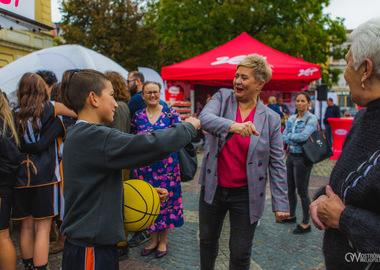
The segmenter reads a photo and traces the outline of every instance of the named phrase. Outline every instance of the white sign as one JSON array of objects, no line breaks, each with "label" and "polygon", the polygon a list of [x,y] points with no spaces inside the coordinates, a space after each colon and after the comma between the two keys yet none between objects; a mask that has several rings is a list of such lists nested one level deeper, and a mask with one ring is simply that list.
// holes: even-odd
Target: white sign
[{"label": "white sign", "polygon": [[34,20],[35,18],[35,0],[0,0],[0,8],[1,8],[6,10],[17,14],[28,18]]},{"label": "white sign", "polygon": [[335,134],[342,136],[343,136],[347,135],[348,131],[343,129],[336,129],[335,132]]},{"label": "white sign", "polygon": [[174,94],[178,95],[180,93],[180,89],[176,86],[171,86],[168,90],[170,94]]}]

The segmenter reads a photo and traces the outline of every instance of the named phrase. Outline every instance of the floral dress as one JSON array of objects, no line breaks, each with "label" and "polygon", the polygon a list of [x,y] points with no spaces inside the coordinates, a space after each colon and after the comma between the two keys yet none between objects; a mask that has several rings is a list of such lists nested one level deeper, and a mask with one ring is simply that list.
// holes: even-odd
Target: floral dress
[{"label": "floral dress", "polygon": [[[157,232],[164,231],[171,228],[183,226],[183,209],[180,174],[179,168],[178,155],[177,153],[172,153],[165,159],[142,168],[132,170],[131,175],[131,179],[136,179],[145,180],[153,186],[167,189],[169,194],[166,201],[161,206],[160,212],[156,220],[148,229],[151,231]],[[154,131],[160,129],[167,129],[174,123],[182,122],[177,112],[172,108],[164,106],[160,116],[157,121],[153,124],[150,123],[145,109],[140,110],[135,113],[131,122],[131,134],[146,133],[150,134]]]}]

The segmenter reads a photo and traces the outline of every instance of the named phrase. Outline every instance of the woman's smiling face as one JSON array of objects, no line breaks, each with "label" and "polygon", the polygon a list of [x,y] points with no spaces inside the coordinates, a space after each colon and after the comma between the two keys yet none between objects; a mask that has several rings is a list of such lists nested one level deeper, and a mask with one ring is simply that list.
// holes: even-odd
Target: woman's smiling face
[{"label": "woman's smiling face", "polygon": [[264,84],[264,81],[256,81],[255,77],[254,77],[252,69],[248,68],[249,67],[240,66],[237,70],[235,74],[235,77],[233,81],[234,90],[236,98],[239,102],[244,102],[249,101],[256,98],[260,92]]},{"label": "woman's smiling face", "polygon": [[153,83],[148,83],[150,84],[145,85],[144,89],[142,93],[143,100],[144,100],[147,106],[152,107],[159,105],[160,97],[160,90],[159,86]]}]

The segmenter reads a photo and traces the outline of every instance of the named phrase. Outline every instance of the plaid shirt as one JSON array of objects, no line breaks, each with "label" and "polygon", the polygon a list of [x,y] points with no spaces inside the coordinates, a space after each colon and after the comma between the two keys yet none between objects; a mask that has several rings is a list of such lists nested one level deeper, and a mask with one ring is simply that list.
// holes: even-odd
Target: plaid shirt
[{"label": "plaid shirt", "polygon": [[[286,168],[284,162],[283,140],[281,134],[281,120],[278,114],[267,107],[258,99],[255,115],[253,123],[260,134],[259,136],[251,136],[246,165],[249,191],[250,222],[254,224],[262,215],[264,210],[265,200],[266,183],[269,179],[272,198],[272,207],[273,211],[289,211],[289,207],[287,193]],[[199,181],[200,184],[205,186],[205,202],[212,204],[218,183],[217,168],[217,161],[218,155],[226,142],[233,134],[228,133],[229,128],[235,121],[237,113],[237,102],[233,89],[221,89],[215,93],[200,114],[199,118],[202,124],[202,128],[210,134],[206,136],[205,151]]]}]

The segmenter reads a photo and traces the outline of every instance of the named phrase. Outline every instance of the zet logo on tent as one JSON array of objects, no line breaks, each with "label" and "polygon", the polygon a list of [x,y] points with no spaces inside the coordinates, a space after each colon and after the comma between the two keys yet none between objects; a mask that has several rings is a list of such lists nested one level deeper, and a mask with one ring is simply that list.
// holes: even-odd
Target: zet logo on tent
[{"label": "zet logo on tent", "polygon": [[[248,55],[238,55],[240,56],[231,57],[231,58],[227,56],[219,57],[216,58],[217,61],[211,63],[211,65],[215,65],[226,64],[236,65]],[[261,56],[266,59],[267,57],[265,56]]]},{"label": "zet logo on tent", "polygon": [[299,72],[298,77],[303,76],[309,76],[313,75],[313,73],[318,71],[318,68],[310,68],[306,69],[300,69]]}]

